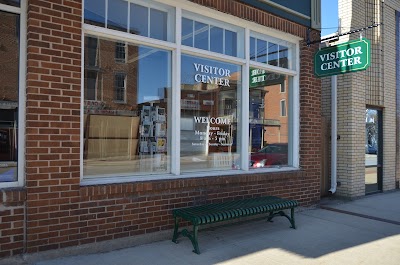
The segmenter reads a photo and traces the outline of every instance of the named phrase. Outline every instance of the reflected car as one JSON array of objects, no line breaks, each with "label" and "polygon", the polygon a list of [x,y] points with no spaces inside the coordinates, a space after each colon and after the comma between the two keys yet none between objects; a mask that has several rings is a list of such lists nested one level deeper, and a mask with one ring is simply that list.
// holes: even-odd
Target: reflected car
[{"label": "reflected car", "polygon": [[376,145],[366,144],[365,149],[365,153],[368,154],[377,154],[377,147]]},{"label": "reflected car", "polygon": [[268,145],[256,152],[250,154],[250,167],[255,168],[286,165],[288,164],[288,147],[287,143],[273,143]]}]

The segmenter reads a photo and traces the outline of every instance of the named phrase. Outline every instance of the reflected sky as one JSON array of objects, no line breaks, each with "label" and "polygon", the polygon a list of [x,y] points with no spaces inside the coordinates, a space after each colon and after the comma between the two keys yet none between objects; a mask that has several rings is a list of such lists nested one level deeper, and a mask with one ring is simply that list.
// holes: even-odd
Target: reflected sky
[{"label": "reflected sky", "polygon": [[164,94],[164,88],[171,88],[171,53],[166,51],[140,46],[139,49],[139,74],[138,85],[139,89],[138,98],[138,104],[142,103],[147,102],[154,100],[158,100],[166,97]]}]

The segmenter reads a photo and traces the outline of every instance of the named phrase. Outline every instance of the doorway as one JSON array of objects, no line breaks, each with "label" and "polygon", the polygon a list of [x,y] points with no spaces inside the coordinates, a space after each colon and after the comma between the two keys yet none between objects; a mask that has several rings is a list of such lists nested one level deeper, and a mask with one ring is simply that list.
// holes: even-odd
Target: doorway
[{"label": "doorway", "polygon": [[382,191],[382,170],[383,166],[382,151],[382,111],[377,109],[366,109],[365,130],[365,190],[366,194],[376,193]]}]

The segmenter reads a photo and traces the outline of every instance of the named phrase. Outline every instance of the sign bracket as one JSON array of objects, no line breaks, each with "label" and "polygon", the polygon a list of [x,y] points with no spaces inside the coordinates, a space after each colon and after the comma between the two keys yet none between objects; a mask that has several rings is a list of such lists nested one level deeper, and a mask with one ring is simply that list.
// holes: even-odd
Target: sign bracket
[{"label": "sign bracket", "polygon": [[310,36],[312,29],[310,28],[307,29],[307,46],[309,46],[313,44],[328,41],[333,39],[337,39],[342,36],[349,35],[360,32],[360,34],[364,31],[369,29],[377,27],[381,25],[383,25],[383,23],[373,23],[372,25],[362,28],[353,30],[345,33],[339,34],[325,38],[313,41],[311,41]]}]

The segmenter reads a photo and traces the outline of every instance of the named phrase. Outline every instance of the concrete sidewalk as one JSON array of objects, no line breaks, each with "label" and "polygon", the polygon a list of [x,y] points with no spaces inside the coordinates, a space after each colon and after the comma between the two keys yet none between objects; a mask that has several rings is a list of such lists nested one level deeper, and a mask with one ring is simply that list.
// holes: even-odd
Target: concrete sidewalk
[{"label": "concrete sidewalk", "polygon": [[400,264],[400,191],[369,196],[358,200],[347,202],[335,200],[325,200],[320,204],[327,209],[309,209],[296,213],[297,230],[290,229],[288,219],[275,217],[274,223],[269,223],[264,220],[251,221],[199,231],[199,243],[202,254],[197,255],[192,252],[192,246],[188,238],[180,238],[179,244],[175,244],[168,240],[110,252],[61,258],[33,263],[37,265],[89,265],[164,264],[224,264],[228,265],[241,264],[369,264]]}]

